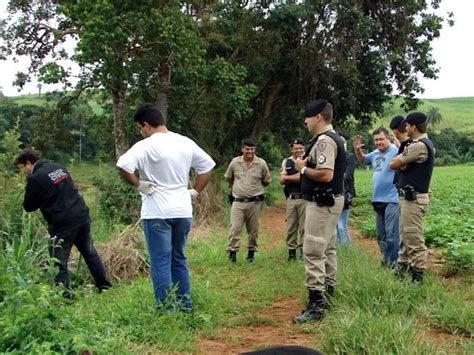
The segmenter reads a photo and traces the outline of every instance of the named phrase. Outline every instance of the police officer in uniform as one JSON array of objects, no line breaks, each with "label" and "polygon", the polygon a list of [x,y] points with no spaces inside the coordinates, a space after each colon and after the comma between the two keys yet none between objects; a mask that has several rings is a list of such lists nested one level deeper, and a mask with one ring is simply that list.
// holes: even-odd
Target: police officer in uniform
[{"label": "police officer in uniform", "polygon": [[[287,200],[287,238],[286,240],[289,252],[288,261],[296,260],[296,252],[299,247],[302,251],[304,232],[304,225],[306,201],[302,198],[300,178],[300,173],[295,168],[295,161],[303,156],[304,152],[304,143],[302,139],[296,138],[291,142],[290,147],[292,154],[291,156],[283,160],[279,180],[280,184],[284,185],[284,193]],[[298,240],[298,235],[300,236],[299,241]]]},{"label": "police officer in uniform", "polygon": [[308,201],[306,207],[304,243],[303,247],[306,279],[306,286],[309,292],[309,301],[307,307],[300,315],[293,318],[293,322],[300,323],[317,320],[324,318],[325,312],[329,307],[328,298],[333,295],[336,282],[337,261],[336,256],[336,226],[343,208],[344,201],[343,192],[343,184],[346,156],[343,142],[334,130],[331,123],[333,114],[332,106],[327,100],[319,99],[307,106],[305,110],[305,121],[308,131],[314,136],[307,147],[304,158],[296,161],[294,166],[301,172],[303,198]]},{"label": "police officer in uniform", "polygon": [[401,153],[410,140],[409,139],[406,130],[406,121],[405,121],[403,116],[399,115],[393,117],[390,123],[390,128],[395,138],[394,144],[399,148],[399,154]]},{"label": "police officer in uniform", "polygon": [[254,254],[257,250],[257,244],[260,222],[260,214],[262,209],[264,197],[264,188],[271,183],[271,177],[267,163],[262,159],[255,155],[256,147],[256,143],[251,139],[243,139],[241,147],[242,155],[233,159],[229,165],[224,176],[229,183],[232,189],[231,225],[230,229],[228,246],[229,258],[230,262],[236,262],[236,255],[240,248],[243,227],[245,224],[249,238],[247,260],[249,262],[254,262]]},{"label": "police officer in uniform", "polygon": [[[393,117],[390,123],[390,128],[395,138],[394,144],[398,147],[398,154],[402,153],[406,145],[411,142],[407,134],[406,129],[406,123],[404,117],[399,115]],[[395,170],[394,183],[398,187],[398,180],[399,172]]]},{"label": "police officer in uniform", "polygon": [[427,249],[425,243],[423,227],[423,218],[427,211],[429,200],[429,187],[434,166],[435,150],[433,144],[426,134],[427,126],[427,118],[425,114],[419,112],[415,112],[408,115],[405,120],[407,134],[411,142],[405,146],[402,153],[393,158],[390,164],[391,168],[399,171],[398,186],[400,193],[400,206],[401,210],[400,217],[401,246],[398,259],[398,267],[401,272],[411,271],[413,282],[422,283],[427,264]]}]

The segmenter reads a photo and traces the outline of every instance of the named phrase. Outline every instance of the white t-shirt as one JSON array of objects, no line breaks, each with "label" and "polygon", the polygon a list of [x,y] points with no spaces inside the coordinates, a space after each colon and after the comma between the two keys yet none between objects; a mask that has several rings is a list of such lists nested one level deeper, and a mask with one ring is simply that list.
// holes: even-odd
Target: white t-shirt
[{"label": "white t-shirt", "polygon": [[208,173],[216,164],[209,155],[205,152],[192,140],[179,134],[171,132],[164,133],[158,132],[134,144],[128,151],[119,158],[116,165],[130,174],[138,170],[141,180],[153,181],[158,185],[156,191],[150,195],[142,195],[141,219],[192,218],[192,205],[188,187],[190,167],[194,168],[197,174]]}]

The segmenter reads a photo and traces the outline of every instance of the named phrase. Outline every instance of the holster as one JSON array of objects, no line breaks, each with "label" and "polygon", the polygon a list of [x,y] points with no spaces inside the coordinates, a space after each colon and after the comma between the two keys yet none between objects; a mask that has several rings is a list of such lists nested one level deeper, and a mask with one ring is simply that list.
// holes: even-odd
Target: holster
[{"label": "holster", "polygon": [[314,201],[316,202],[318,206],[322,207],[323,206],[328,206],[330,207],[335,205],[335,198],[331,188],[323,188],[319,187],[314,189]]},{"label": "holster", "polygon": [[404,197],[404,199],[408,201],[412,201],[416,200],[416,196],[417,194],[415,188],[411,185],[406,185],[402,187],[399,192],[400,196]]}]

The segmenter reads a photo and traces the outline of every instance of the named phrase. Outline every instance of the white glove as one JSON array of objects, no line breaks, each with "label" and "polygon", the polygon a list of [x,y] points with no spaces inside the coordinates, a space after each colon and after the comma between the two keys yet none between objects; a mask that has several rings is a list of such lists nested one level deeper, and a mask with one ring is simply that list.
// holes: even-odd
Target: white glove
[{"label": "white glove", "polygon": [[199,193],[200,192],[196,191],[193,187],[193,189],[188,189],[188,191],[192,199],[194,199],[198,197]]},{"label": "white glove", "polygon": [[156,191],[156,189],[157,185],[153,182],[150,181],[140,180],[138,185],[137,188],[139,192],[145,195],[149,195]]}]

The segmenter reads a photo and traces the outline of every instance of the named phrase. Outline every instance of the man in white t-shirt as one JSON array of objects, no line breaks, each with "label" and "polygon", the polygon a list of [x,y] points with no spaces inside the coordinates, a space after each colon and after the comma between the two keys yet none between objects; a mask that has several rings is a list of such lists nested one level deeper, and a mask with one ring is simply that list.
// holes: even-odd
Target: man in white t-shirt
[{"label": "man in white t-shirt", "polygon": [[[138,189],[142,198],[141,216],[148,249],[150,255],[151,275],[156,300],[159,308],[163,308],[167,311],[175,307],[184,312],[190,312],[192,308],[188,267],[185,252],[187,237],[192,225],[192,198],[196,198],[210,180],[212,170],[215,164],[211,157],[189,138],[170,131],[166,127],[165,120],[157,107],[151,104],[145,104],[136,111],[134,119],[144,139],[138,142],[119,158],[116,164],[125,180]],[[193,189],[188,189],[189,172],[192,167],[197,175]]]}]

